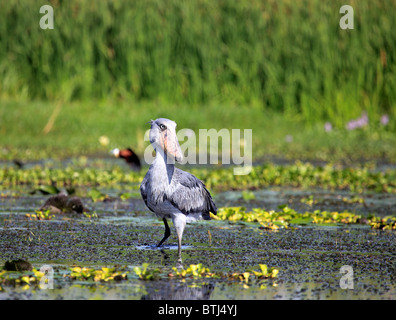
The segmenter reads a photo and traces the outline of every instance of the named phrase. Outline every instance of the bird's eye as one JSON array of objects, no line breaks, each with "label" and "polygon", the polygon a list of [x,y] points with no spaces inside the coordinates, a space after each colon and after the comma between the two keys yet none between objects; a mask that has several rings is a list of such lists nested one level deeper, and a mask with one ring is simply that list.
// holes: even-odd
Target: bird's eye
[{"label": "bird's eye", "polygon": [[161,130],[165,130],[166,128],[166,126],[164,124],[160,124],[159,126]]}]

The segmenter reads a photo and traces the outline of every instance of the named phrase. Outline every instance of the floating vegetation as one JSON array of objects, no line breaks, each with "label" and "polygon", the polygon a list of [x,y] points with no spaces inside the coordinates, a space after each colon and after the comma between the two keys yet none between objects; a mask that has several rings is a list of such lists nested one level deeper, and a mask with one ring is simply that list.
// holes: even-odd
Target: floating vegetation
[{"label": "floating vegetation", "polygon": [[[259,271],[251,269],[240,273],[221,273],[211,272],[209,268],[202,265],[201,263],[197,264],[191,264],[185,269],[172,268],[173,271],[168,273],[164,272],[159,268],[149,268],[149,263],[143,263],[142,266],[133,267],[133,272],[141,280],[147,281],[165,279],[179,279],[184,282],[187,278],[191,279],[208,278],[216,279],[237,280],[242,282],[246,286],[249,282],[272,278],[276,278],[278,274],[279,270],[275,268],[269,268],[264,264],[259,264]],[[117,271],[115,267],[104,267],[97,269],[86,267],[74,267],[69,269],[70,273],[62,275],[64,279],[83,281],[105,282],[114,281],[128,280],[128,275],[132,272],[125,270],[121,271]],[[34,269],[30,272],[21,274],[4,270],[0,272],[0,285],[20,285],[24,285],[24,289],[28,289],[31,284],[38,284],[45,274]],[[4,289],[0,286],[0,291]]]},{"label": "floating vegetation", "polygon": [[[338,199],[344,203],[349,204],[364,204],[365,202],[364,198],[358,196],[348,197],[344,197],[338,196]],[[300,201],[302,203],[306,204],[310,206],[321,203],[325,203],[326,199],[320,198],[315,198],[313,197],[315,196],[311,195],[307,197],[303,197]]]},{"label": "floating vegetation", "polygon": [[371,226],[373,229],[390,230],[396,230],[396,217],[394,216],[376,217],[378,216],[370,216],[368,220],[368,222]]},{"label": "floating vegetation", "polygon": [[47,210],[35,210],[35,214],[26,214],[25,216],[30,219],[33,220],[51,220],[56,216],[52,214],[50,209]]},{"label": "floating vegetation", "polygon": [[[247,189],[254,189],[272,186],[287,186],[305,188],[319,187],[328,189],[349,190],[356,192],[361,192],[368,190],[379,192],[396,193],[396,170],[374,171],[372,167],[366,166],[351,168],[345,168],[331,165],[315,166],[309,163],[296,162],[292,165],[276,165],[271,163],[255,166],[248,175],[234,175],[232,167],[217,169],[193,168],[191,172],[204,181],[208,188],[218,191],[228,189],[244,190],[243,197],[246,201],[254,199],[254,194],[248,192]],[[9,187],[26,184],[35,186],[39,186],[40,190],[47,190],[46,186],[52,186],[50,189],[66,186],[109,186],[117,184],[129,184],[137,190],[145,172],[141,173],[115,166],[106,169],[102,168],[78,168],[70,166],[63,168],[52,168],[37,166],[32,168],[23,169],[9,168],[0,168],[0,179],[4,187]],[[91,198],[97,201],[105,197],[101,193],[92,191]],[[361,202],[358,198],[352,202]],[[124,195],[124,199],[131,195]]]},{"label": "floating vegetation", "polygon": [[120,199],[123,201],[125,201],[135,196],[136,198],[136,196],[140,197],[140,191],[137,195],[137,193],[123,192],[125,193],[120,194]]},{"label": "floating vegetation", "polygon": [[177,269],[175,266],[171,269],[175,272],[173,273],[169,273],[168,276],[170,277],[174,277],[174,276],[182,278],[188,278],[186,277],[195,278],[199,278],[203,277],[210,278],[217,277],[219,276],[214,273],[210,272],[209,268],[205,267],[200,263],[198,264],[192,264],[186,269]]},{"label": "floating vegetation", "polygon": [[308,196],[310,197],[305,197],[300,200],[301,203],[304,203],[311,206],[314,204],[318,203],[318,200],[315,200],[313,197],[313,195]]},{"label": "floating vegetation", "polygon": [[[241,273],[232,273],[228,278],[240,280],[243,284],[244,289],[245,288],[249,288],[248,284],[254,280],[258,281],[265,279],[272,278],[276,278],[279,272],[279,270],[275,268],[268,268],[267,265],[263,264],[259,264],[259,266],[260,270],[258,271],[250,269],[248,271]],[[265,283],[261,283],[259,282],[260,286],[258,288],[263,289],[267,288]],[[274,287],[277,284],[273,284]]]},{"label": "floating vegetation", "polygon": [[56,187],[52,185],[40,185],[35,188],[35,189],[30,192],[30,194],[40,193],[46,195],[50,194],[55,195],[60,193],[60,190]]},{"label": "floating vegetation", "polygon": [[262,208],[253,208],[252,211],[246,211],[246,207],[231,207],[219,208],[217,215],[212,215],[211,218],[219,220],[226,220],[236,222],[258,222],[263,228],[270,229],[287,228],[291,225],[324,224],[352,224],[363,223],[371,225],[373,229],[392,230],[396,230],[396,217],[390,216],[382,218],[372,215],[365,219],[360,215],[349,212],[335,212],[316,210],[312,212],[299,213],[285,205],[283,205],[279,207],[279,211],[272,210],[268,211]]},{"label": "floating vegetation", "polygon": [[133,269],[136,275],[142,280],[158,280],[160,277],[160,270],[157,268],[153,269],[149,269],[148,267],[149,265],[148,263],[144,263],[143,262],[142,267],[136,267]]},{"label": "floating vegetation", "polygon": [[94,188],[93,188],[88,192],[88,196],[92,199],[93,202],[104,201],[104,200],[109,198],[108,195],[104,194],[100,191]]},{"label": "floating vegetation", "polygon": [[364,198],[356,196],[354,197],[349,198],[347,197],[342,197],[342,201],[349,204],[353,204],[358,203],[362,204],[365,203]]},{"label": "floating vegetation", "polygon": [[274,268],[268,268],[267,265],[263,264],[259,264],[260,269],[259,271],[251,270],[249,271],[252,272],[258,279],[269,278],[274,278],[278,276],[279,270]]},{"label": "floating vegetation", "polygon": [[221,169],[199,172],[195,172],[206,184],[208,187],[222,190],[228,188],[239,189],[248,189],[261,188],[271,186],[288,186],[304,188],[320,187],[328,189],[349,190],[356,192],[361,192],[365,190],[372,190],[378,192],[396,192],[396,170],[376,171],[367,166],[352,168],[345,168],[338,166],[329,165],[321,166],[315,166],[309,163],[303,163],[298,161],[292,165],[276,165],[271,163],[255,166],[248,175],[234,175],[232,169]]},{"label": "floating vegetation", "polygon": [[83,212],[83,215],[90,220],[97,219],[98,219],[98,215],[97,215],[96,211],[95,211],[91,213],[87,212]]},{"label": "floating vegetation", "polygon": [[243,284],[244,288],[248,287],[249,280],[252,281],[253,279],[257,280],[261,280],[271,278],[276,278],[279,272],[279,270],[275,268],[269,268],[264,264],[259,264],[260,271],[250,269],[244,272],[238,273],[219,273],[213,272],[208,268],[199,263],[200,264],[193,264],[189,265],[187,269],[178,269],[175,267],[172,268],[173,272],[168,274],[169,277],[176,277],[184,279],[187,278],[212,278],[234,280],[240,280]]},{"label": "floating vegetation", "polygon": [[10,286],[23,285],[22,289],[26,290],[30,288],[30,285],[38,285],[41,279],[45,274],[35,269],[31,269],[33,270],[27,274],[18,274],[17,275],[15,271],[8,271],[6,270],[0,271],[0,292],[4,290],[3,286]]},{"label": "floating vegetation", "polygon": [[130,170],[123,170],[119,167],[114,167],[109,169],[87,168],[77,168],[74,166],[68,166],[64,168],[50,168],[47,166],[36,166],[34,167],[25,169],[5,168],[0,168],[0,179],[4,187],[10,187],[20,185],[31,185],[37,189],[44,190],[53,189],[54,187],[49,188],[46,186],[52,186],[56,185],[57,187],[66,186],[105,186],[123,183],[134,183],[142,181],[143,176]]},{"label": "floating vegetation", "polygon": [[246,201],[254,200],[256,198],[254,193],[251,191],[242,191],[242,198]]},{"label": "floating vegetation", "polygon": [[100,281],[104,281],[106,282],[112,280],[118,281],[127,279],[127,273],[119,271],[115,271],[115,268],[102,267],[101,269],[97,270],[92,268],[82,267],[84,268],[79,267],[75,267],[71,269],[71,275],[64,275],[64,277],[67,277],[73,280],[92,280],[96,282]]}]

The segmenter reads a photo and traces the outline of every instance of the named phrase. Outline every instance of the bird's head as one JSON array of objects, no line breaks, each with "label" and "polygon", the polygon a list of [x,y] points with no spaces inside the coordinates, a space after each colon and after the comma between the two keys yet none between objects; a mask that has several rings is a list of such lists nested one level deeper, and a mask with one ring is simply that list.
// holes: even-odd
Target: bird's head
[{"label": "bird's head", "polygon": [[130,158],[135,154],[131,148],[122,149],[114,148],[110,153],[114,155],[117,158],[122,158],[126,159]]},{"label": "bird's head", "polygon": [[150,143],[153,145],[154,149],[161,148],[166,154],[174,159],[179,162],[182,161],[183,157],[176,133],[176,123],[170,119],[160,118],[155,120],[151,120],[149,123],[151,124],[150,135]]},{"label": "bird's head", "polygon": [[120,149],[116,148],[112,150],[111,149],[110,154],[111,154],[115,156],[117,159],[120,155]]}]

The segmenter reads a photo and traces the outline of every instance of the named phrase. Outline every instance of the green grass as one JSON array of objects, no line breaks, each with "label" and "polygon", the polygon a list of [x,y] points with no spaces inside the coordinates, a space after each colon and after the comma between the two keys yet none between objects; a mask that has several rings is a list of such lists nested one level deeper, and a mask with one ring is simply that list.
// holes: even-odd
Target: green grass
[{"label": "green grass", "polygon": [[[385,127],[373,124],[365,128],[349,131],[345,129],[335,129],[331,132],[325,132],[322,123],[307,128],[303,120],[297,116],[285,116],[277,113],[265,112],[257,108],[227,105],[211,105],[199,106],[177,105],[149,102],[131,102],[123,101],[75,102],[63,103],[48,132],[44,131],[57,104],[50,102],[30,102],[6,100],[1,103],[0,110],[0,160],[10,160],[16,158],[23,160],[37,160],[47,158],[59,158],[81,156],[108,156],[110,149],[117,147],[123,148],[129,146],[142,155],[149,142],[144,142],[144,133],[150,128],[145,122],[160,117],[167,117],[178,122],[178,129],[187,128],[193,129],[198,137],[199,129],[208,128],[249,129],[253,129],[252,154],[254,161],[269,160],[273,158],[309,160],[334,161],[349,164],[364,160],[396,161],[396,137],[389,126]],[[102,146],[99,142],[100,136],[107,136],[110,141],[108,146]],[[292,142],[287,142],[286,136],[292,137]]]},{"label": "green grass", "polygon": [[[396,35],[395,31],[396,11],[396,0],[352,1],[355,30],[341,30],[339,8],[346,3],[341,0],[324,2],[319,0],[299,1],[280,0],[224,1],[195,0],[184,2],[178,0],[164,1],[131,1],[109,0],[91,3],[78,0],[53,1],[55,27],[52,31],[39,29],[41,2],[26,0],[2,1],[0,5],[0,99],[48,100],[53,103],[107,98],[154,102],[160,105],[195,105],[195,109],[203,105],[212,104],[235,108],[240,105],[257,107],[262,111],[283,112],[289,115],[298,115],[313,127],[317,121],[330,121],[338,128],[343,128],[349,119],[358,117],[363,110],[367,111],[371,120],[377,121],[384,112],[395,117],[396,85]],[[73,123],[58,124],[63,131],[79,128],[86,135],[85,118]],[[102,123],[106,118],[117,119],[118,110],[112,108],[110,116],[105,109]],[[84,104],[92,112],[104,105]],[[36,104],[30,108],[42,113],[40,106]],[[198,120],[187,117],[191,124]],[[121,130],[114,122],[114,131]],[[79,141],[71,140],[69,144],[74,145]],[[70,111],[77,107],[70,105]],[[181,113],[190,114],[182,109]]]},{"label": "green grass", "polygon": [[[23,160],[105,154],[112,148],[130,146],[142,154],[147,144],[143,140],[147,121],[161,116],[175,120],[180,128],[191,128],[197,133],[199,129],[253,129],[253,160],[272,158],[333,161],[350,164],[364,160],[396,161],[396,64],[396,0],[353,1],[355,30],[342,30],[339,26],[339,9],[345,2],[312,0],[302,2],[285,0],[219,1],[195,0],[184,2],[173,0],[163,2],[156,0],[126,2],[118,0],[106,0],[89,4],[78,0],[53,1],[55,27],[52,31],[39,28],[41,2],[27,0],[13,0],[0,3],[0,160],[19,158]],[[344,128],[349,121],[358,117],[367,110],[370,126],[349,132]],[[382,127],[378,121],[383,114],[389,115],[390,123]],[[100,136],[107,136],[111,143],[105,148],[98,141]],[[334,131],[325,132],[323,126],[328,120],[333,125]]]}]

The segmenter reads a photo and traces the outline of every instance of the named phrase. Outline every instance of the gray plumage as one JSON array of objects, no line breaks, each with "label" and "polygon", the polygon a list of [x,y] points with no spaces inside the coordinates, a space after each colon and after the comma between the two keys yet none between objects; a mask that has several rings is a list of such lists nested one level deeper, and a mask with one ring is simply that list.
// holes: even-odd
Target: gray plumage
[{"label": "gray plumage", "polygon": [[[152,180],[154,180],[151,176],[155,170],[149,170],[142,183],[140,189],[142,197],[147,207],[152,211],[156,213],[161,217],[171,218],[167,211],[175,209],[186,215],[188,222],[201,219],[210,220],[210,212],[217,214],[217,209],[209,192],[203,182],[190,173],[183,171],[178,168],[170,168],[170,178],[168,181],[169,185],[164,181],[161,188],[153,188]],[[164,208],[164,212],[157,212]]]},{"label": "gray plumage", "polygon": [[179,161],[182,159],[182,153],[176,135],[176,123],[170,120],[161,118],[151,122],[150,141],[156,151],[156,156],[141,184],[140,189],[142,197],[147,207],[159,217],[163,219],[165,227],[165,235],[158,245],[159,246],[170,236],[170,230],[166,219],[172,219],[175,227],[178,238],[178,249],[179,257],[178,261],[181,263],[181,241],[183,232],[186,222],[190,222],[203,219],[210,220],[210,212],[216,214],[217,210],[216,206],[209,192],[202,181],[189,173],[174,167],[174,160]]}]

